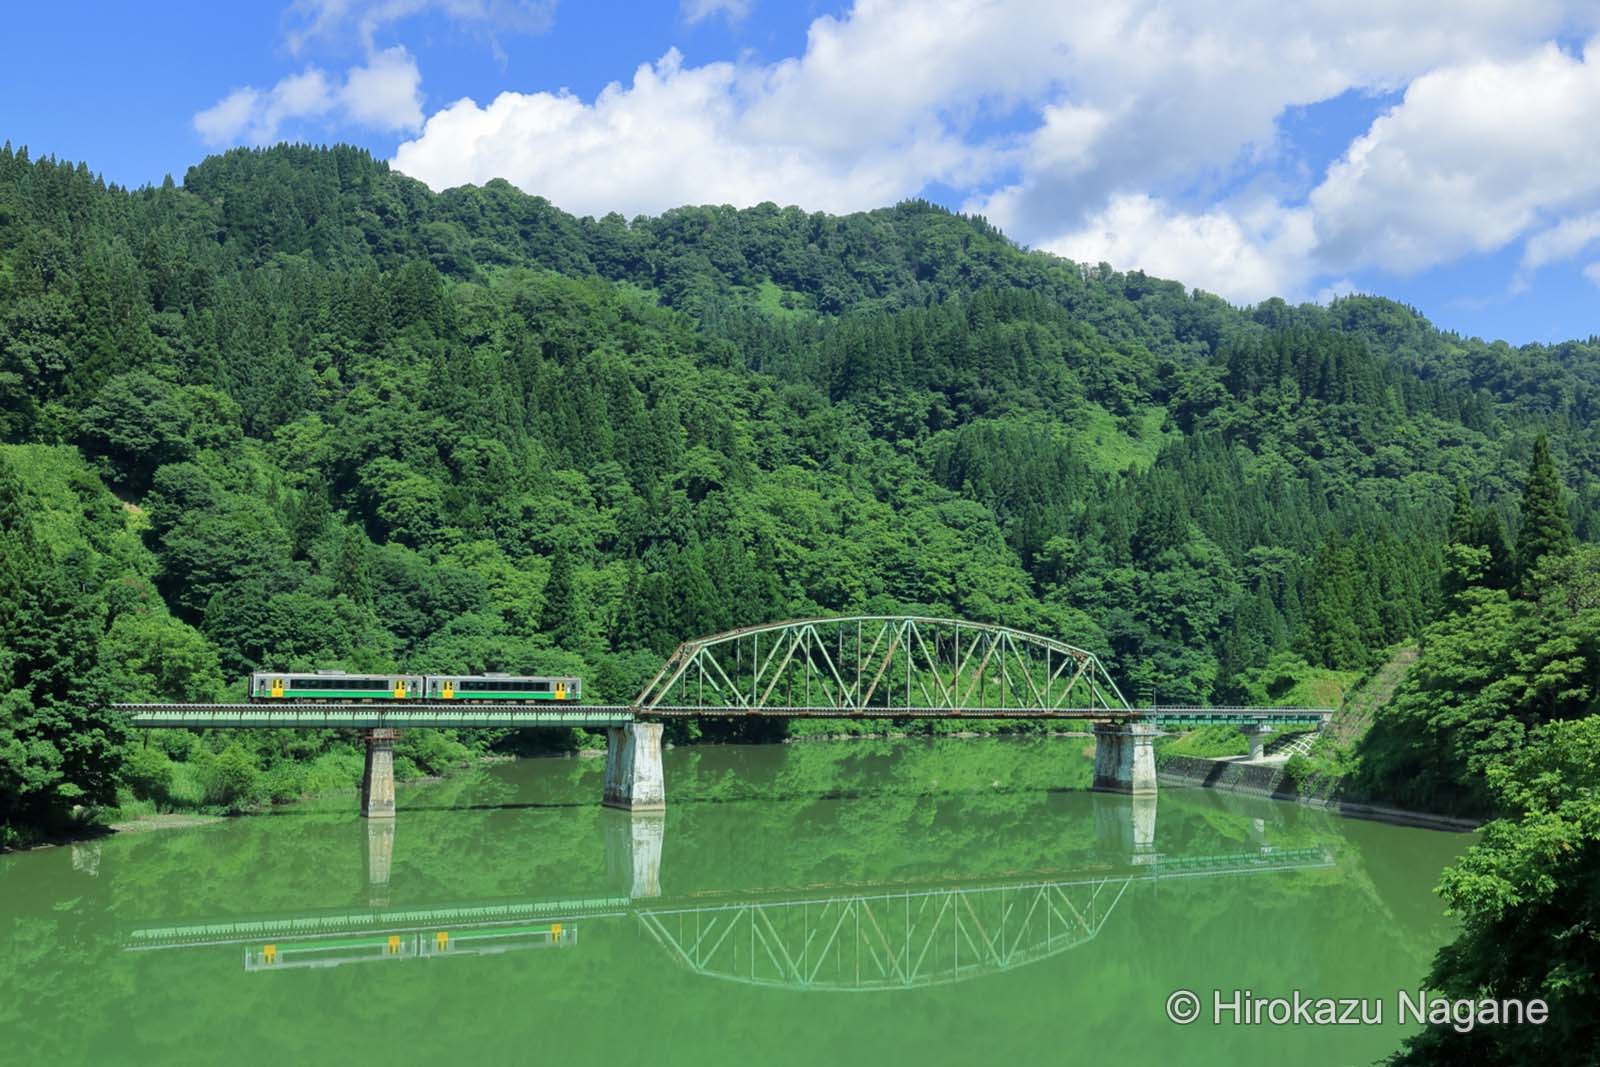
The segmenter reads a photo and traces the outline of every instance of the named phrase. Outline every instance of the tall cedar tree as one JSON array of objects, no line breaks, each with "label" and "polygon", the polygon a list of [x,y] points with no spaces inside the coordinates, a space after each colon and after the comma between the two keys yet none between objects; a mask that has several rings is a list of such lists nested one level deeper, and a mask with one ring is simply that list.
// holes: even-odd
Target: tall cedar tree
[{"label": "tall cedar tree", "polygon": [[1516,555],[1520,582],[1524,592],[1531,592],[1529,584],[1540,560],[1547,555],[1565,552],[1572,547],[1573,538],[1562,496],[1561,483],[1553,462],[1547,437],[1541,433],[1536,441],[1522,505],[1522,525],[1518,535]]},{"label": "tall cedar tree", "polygon": [[549,637],[554,646],[571,649],[578,634],[577,604],[568,549],[558,546],[553,555],[551,569],[544,591],[544,601],[540,618],[540,630]]}]

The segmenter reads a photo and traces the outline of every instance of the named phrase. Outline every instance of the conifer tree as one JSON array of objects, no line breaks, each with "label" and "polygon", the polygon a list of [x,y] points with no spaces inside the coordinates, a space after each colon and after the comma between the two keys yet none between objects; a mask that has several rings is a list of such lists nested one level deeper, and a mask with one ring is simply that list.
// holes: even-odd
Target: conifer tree
[{"label": "conifer tree", "polygon": [[577,604],[569,555],[564,546],[556,549],[552,559],[551,571],[544,590],[544,601],[540,618],[540,630],[549,636],[553,644],[559,647],[571,647],[578,633]]},{"label": "conifer tree", "polygon": [[1499,509],[1491,504],[1479,513],[1476,531],[1476,543],[1488,552],[1488,568],[1483,581],[1491,587],[1505,589],[1514,585],[1516,574],[1513,550],[1508,541]]},{"label": "conifer tree", "polygon": [[1477,522],[1477,517],[1464,479],[1457,479],[1453,507],[1447,534],[1447,543],[1460,544],[1471,544]]},{"label": "conifer tree", "polygon": [[1565,552],[1572,547],[1572,535],[1562,494],[1561,483],[1555,468],[1546,436],[1541,433],[1536,441],[1522,505],[1522,522],[1517,541],[1516,554],[1519,579],[1522,589],[1527,592],[1531,578],[1540,560],[1547,555]]},{"label": "conifer tree", "polygon": [[348,527],[345,532],[334,560],[333,577],[336,592],[359,604],[371,601],[371,587],[368,577],[366,539],[356,527]]}]

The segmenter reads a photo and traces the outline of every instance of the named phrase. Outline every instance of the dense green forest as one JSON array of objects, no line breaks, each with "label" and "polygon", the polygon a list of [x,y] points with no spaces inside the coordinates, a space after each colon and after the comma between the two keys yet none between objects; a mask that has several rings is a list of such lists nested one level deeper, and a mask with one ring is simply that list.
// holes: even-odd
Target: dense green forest
[{"label": "dense green forest", "polygon": [[[1534,469],[1562,538],[1592,541],[1600,531],[1600,340],[1518,348],[1441,333],[1413,310],[1374,297],[1243,309],[1172,283],[1021,250],[987,224],[919,201],[841,218],[781,208],[683,208],[656,218],[575,218],[502,182],[434,194],[355,148],[239,150],[205,160],[177,183],[130,191],[8,145],[0,153],[0,510],[4,651],[0,653],[0,824],[13,836],[57,825],[79,807],[115,804],[119,783],[150,799],[189,788],[218,803],[298,795],[345,742],[333,734],[141,740],[125,765],[126,737],[95,700],[235,698],[255,666],[581,673],[589,700],[623,701],[680,638],[796,614],[914,610],[1010,623],[1100,649],[1129,696],[1169,703],[1276,699],[1308,676],[1353,677],[1430,627],[1496,628],[1540,614],[1524,501]],[[1593,688],[1496,716],[1482,739],[1430,754],[1426,789],[1482,806],[1481,760],[1519,745],[1499,730],[1593,710]],[[402,769],[429,771],[465,752],[455,738],[410,738]]]}]

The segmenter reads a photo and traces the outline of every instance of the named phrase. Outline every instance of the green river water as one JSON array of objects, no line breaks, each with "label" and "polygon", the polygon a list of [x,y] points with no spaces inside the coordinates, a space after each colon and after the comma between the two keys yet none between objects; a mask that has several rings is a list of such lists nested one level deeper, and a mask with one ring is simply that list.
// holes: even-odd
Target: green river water
[{"label": "green river water", "polygon": [[[655,819],[600,809],[601,759],[518,760],[402,791],[393,823],[364,823],[349,795],[193,828],[119,834],[86,843],[0,857],[0,1062],[20,1064],[696,1064],[1368,1064],[1383,1057],[1412,1029],[1394,1020],[1396,990],[1414,989],[1452,928],[1431,888],[1469,836],[1342,819],[1294,805],[1169,788],[1154,803],[1091,793],[1082,739],[853,742],[679,749],[666,753],[669,812]],[[1186,987],[1209,1005],[1213,990],[1381,999],[1383,1026],[1250,1026],[1170,1023],[1163,1010],[1169,994]]]}]

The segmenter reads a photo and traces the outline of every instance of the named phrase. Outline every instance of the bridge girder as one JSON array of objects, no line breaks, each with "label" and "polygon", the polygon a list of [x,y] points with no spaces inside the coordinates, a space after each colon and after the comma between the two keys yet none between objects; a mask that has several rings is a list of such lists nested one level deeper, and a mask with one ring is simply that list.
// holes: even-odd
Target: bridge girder
[{"label": "bridge girder", "polygon": [[1095,653],[1057,640],[1002,625],[920,616],[861,615],[793,620],[743,628],[681,643],[633,702],[642,714],[668,708],[703,712],[759,713],[773,707],[801,707],[862,715],[913,710],[972,713],[1090,711],[1127,714],[1131,709]]}]

